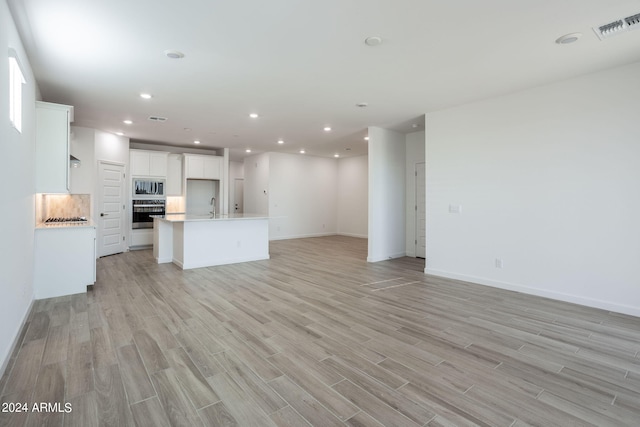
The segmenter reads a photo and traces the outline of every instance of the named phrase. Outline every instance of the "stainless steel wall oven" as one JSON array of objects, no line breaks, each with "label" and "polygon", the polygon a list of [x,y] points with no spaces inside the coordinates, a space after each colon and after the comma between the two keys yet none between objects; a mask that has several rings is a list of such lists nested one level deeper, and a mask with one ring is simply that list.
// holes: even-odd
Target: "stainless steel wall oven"
[{"label": "stainless steel wall oven", "polygon": [[152,215],[165,215],[165,199],[134,199],[132,202],[132,229],[140,229],[153,228],[153,220]]}]

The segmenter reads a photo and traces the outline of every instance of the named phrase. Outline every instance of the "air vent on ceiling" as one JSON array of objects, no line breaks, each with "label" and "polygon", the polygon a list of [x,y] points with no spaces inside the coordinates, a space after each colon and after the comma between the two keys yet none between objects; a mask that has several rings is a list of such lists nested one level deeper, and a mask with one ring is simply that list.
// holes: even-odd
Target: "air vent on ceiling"
[{"label": "air vent on ceiling", "polygon": [[155,116],[150,116],[149,115],[148,120],[158,122],[163,122],[167,121],[167,118],[163,117]]},{"label": "air vent on ceiling", "polygon": [[640,13],[634,15],[619,19],[614,21],[597,27],[593,27],[594,31],[600,40],[603,40],[612,36],[628,31],[635,29],[640,28]]}]

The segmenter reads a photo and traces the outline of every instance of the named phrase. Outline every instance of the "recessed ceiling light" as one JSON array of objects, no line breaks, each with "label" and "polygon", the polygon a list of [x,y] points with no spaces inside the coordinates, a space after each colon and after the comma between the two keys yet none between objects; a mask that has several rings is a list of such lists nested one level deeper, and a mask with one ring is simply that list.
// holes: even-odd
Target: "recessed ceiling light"
[{"label": "recessed ceiling light", "polygon": [[123,120],[124,125],[125,124],[130,125],[133,123],[132,120]]},{"label": "recessed ceiling light", "polygon": [[324,131],[328,132],[332,130],[332,128],[328,126],[326,126],[325,128],[324,126]]},{"label": "recessed ceiling light", "polygon": [[116,132],[116,135],[121,136],[125,135],[124,134],[123,132]]},{"label": "recessed ceiling light", "polygon": [[251,151],[251,149],[246,149],[245,151],[246,153],[250,153]]},{"label": "recessed ceiling light", "polygon": [[189,132],[193,129],[186,127],[182,129],[186,132]]},{"label": "recessed ceiling light", "polygon": [[249,114],[250,119],[251,118],[255,118],[254,119],[259,117],[260,116],[256,113],[253,113]]},{"label": "recessed ceiling light", "polygon": [[303,149],[298,152],[301,154],[305,154],[305,150]]},{"label": "recessed ceiling light", "polygon": [[365,39],[365,44],[372,47],[375,46],[382,44],[382,38],[378,36],[370,36]]},{"label": "recessed ceiling light", "polygon": [[184,58],[185,54],[181,52],[176,50],[165,50],[164,52],[165,56],[166,56],[171,59],[180,59]]},{"label": "recessed ceiling light", "polygon": [[141,98],[146,99],[151,99],[152,97],[152,95],[147,93],[141,93],[140,96]]},{"label": "recessed ceiling light", "polygon": [[194,144],[199,144],[202,142],[198,140],[196,140],[192,142],[194,142]]},{"label": "recessed ceiling light", "polygon": [[367,135],[366,137],[365,135],[364,140],[369,141],[369,137]]},{"label": "recessed ceiling light", "polygon": [[361,103],[357,103],[356,106],[360,108],[366,108],[368,105],[368,103],[364,102],[359,102]]},{"label": "recessed ceiling light", "polygon": [[284,144],[284,141],[281,139],[276,142],[279,144]]},{"label": "recessed ceiling light", "polygon": [[576,42],[582,35],[581,33],[571,33],[562,36],[557,39],[556,39],[555,43],[560,44],[568,44]]},{"label": "recessed ceiling light", "polygon": [[334,154],[334,157],[337,158],[341,155],[338,154]]}]

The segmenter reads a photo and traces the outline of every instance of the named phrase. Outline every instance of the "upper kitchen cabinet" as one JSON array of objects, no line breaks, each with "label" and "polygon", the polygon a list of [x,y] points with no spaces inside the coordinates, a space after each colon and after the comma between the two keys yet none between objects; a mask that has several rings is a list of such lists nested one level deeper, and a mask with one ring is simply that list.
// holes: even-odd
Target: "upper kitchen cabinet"
[{"label": "upper kitchen cabinet", "polygon": [[182,196],[182,154],[168,154],[167,170],[166,191],[167,196]]},{"label": "upper kitchen cabinet", "polygon": [[184,154],[184,169],[185,179],[207,179],[218,180],[222,178],[223,166],[223,157],[219,156],[198,155],[192,154]]},{"label": "upper kitchen cabinet", "polygon": [[167,174],[167,164],[168,152],[149,151],[132,149],[130,152],[130,176],[155,177],[161,177],[166,178]]},{"label": "upper kitchen cabinet", "polygon": [[44,102],[36,102],[36,193],[69,193],[70,177],[70,124],[73,120],[73,107],[69,106]]}]

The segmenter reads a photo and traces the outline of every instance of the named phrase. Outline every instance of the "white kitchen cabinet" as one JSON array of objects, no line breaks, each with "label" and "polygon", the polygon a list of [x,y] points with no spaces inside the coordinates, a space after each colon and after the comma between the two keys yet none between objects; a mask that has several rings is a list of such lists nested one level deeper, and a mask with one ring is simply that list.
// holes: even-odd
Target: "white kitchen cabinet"
[{"label": "white kitchen cabinet", "polygon": [[70,177],[70,122],[72,121],[73,107],[64,105],[36,101],[36,193],[69,193]]},{"label": "white kitchen cabinet", "polygon": [[222,173],[222,166],[223,158],[218,156],[207,156],[204,160],[204,179],[221,179]]},{"label": "white kitchen cabinet", "polygon": [[73,226],[45,227],[35,229],[35,243],[34,291],[36,300],[86,292],[87,286],[95,283],[96,249],[96,228],[91,226]]},{"label": "white kitchen cabinet", "polygon": [[183,186],[182,171],[182,154],[169,154],[168,156],[167,165],[166,196],[182,196],[183,191],[182,186]]},{"label": "white kitchen cabinet", "polygon": [[153,229],[135,229],[131,230],[130,239],[130,249],[145,249],[153,245]]},{"label": "white kitchen cabinet", "polygon": [[223,157],[219,156],[198,155],[192,154],[184,154],[184,160],[185,179],[209,179],[218,180],[222,178],[223,164]]},{"label": "white kitchen cabinet", "polygon": [[168,152],[164,152],[141,150],[132,149],[130,152],[130,176],[149,177],[160,177],[165,178],[167,175],[167,164]]}]

